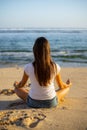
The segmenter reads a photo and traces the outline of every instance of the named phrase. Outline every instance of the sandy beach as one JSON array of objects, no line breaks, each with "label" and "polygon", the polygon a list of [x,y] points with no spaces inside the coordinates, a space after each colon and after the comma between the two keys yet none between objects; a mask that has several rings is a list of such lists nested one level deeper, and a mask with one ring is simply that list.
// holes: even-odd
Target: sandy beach
[{"label": "sandy beach", "polygon": [[[23,72],[23,68],[19,67],[16,67],[12,68],[0,68],[0,130],[33,130],[59,130],[87,130],[87,69],[86,67],[82,68],[81,67],[77,68],[62,68],[61,70],[61,74],[63,78],[63,81],[66,81],[69,77],[73,84],[69,92],[64,101],[61,102],[56,108],[46,109],[40,109],[28,108],[26,104],[16,96],[16,95],[13,91],[13,85],[14,81],[20,81],[20,80],[22,77]],[[27,87],[29,90],[28,83],[29,85],[29,80],[28,82],[25,87]]]}]

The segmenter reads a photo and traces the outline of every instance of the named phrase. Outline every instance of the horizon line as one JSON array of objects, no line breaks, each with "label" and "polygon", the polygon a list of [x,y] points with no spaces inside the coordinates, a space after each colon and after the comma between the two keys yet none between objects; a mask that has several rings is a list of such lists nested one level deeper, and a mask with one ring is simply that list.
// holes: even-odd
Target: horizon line
[{"label": "horizon line", "polygon": [[54,30],[59,29],[83,29],[84,30],[85,29],[86,31],[87,28],[83,27],[0,27],[0,30],[22,30],[35,29],[56,29]]}]

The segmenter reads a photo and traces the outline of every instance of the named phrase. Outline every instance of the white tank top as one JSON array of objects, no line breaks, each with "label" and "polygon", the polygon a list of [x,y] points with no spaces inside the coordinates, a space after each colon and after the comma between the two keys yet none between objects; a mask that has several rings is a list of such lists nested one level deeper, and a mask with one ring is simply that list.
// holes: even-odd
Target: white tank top
[{"label": "white tank top", "polygon": [[[34,72],[34,68],[32,63],[30,63],[26,65],[24,69],[25,73],[29,76],[31,83],[31,87],[29,91],[29,95],[32,99],[41,100],[45,100],[54,98],[56,95],[54,84],[55,75],[54,77],[51,81],[49,85],[50,86],[44,87],[46,86],[40,86],[35,76]],[[57,64],[56,63],[57,69],[57,75],[60,71],[60,66]]]}]

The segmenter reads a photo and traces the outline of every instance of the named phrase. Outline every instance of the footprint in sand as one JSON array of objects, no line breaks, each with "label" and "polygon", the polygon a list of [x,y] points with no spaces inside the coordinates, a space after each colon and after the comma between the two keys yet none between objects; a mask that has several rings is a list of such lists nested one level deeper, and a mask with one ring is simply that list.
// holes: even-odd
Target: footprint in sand
[{"label": "footprint in sand", "polygon": [[0,94],[9,95],[7,96],[14,94],[15,93],[13,89],[2,89],[4,90],[0,90]]},{"label": "footprint in sand", "polygon": [[37,126],[39,122],[44,120],[46,117],[44,114],[37,111],[35,115],[35,112],[34,114],[32,110],[31,113],[27,111],[16,111],[18,110],[14,111],[2,112],[0,112],[0,126],[4,127],[4,125],[6,129],[6,126],[13,125],[19,126],[27,128],[33,128]]},{"label": "footprint in sand", "polygon": [[[9,96],[15,93],[14,89],[2,89],[1,91],[0,89],[0,94],[7,95]],[[27,88],[26,90],[28,90]],[[27,87],[27,86],[26,85],[26,87]]]},{"label": "footprint in sand", "polygon": [[38,115],[34,117],[34,122],[33,122],[28,126],[31,128],[33,128],[37,126],[39,122],[44,120],[46,117],[44,114],[38,114]]}]

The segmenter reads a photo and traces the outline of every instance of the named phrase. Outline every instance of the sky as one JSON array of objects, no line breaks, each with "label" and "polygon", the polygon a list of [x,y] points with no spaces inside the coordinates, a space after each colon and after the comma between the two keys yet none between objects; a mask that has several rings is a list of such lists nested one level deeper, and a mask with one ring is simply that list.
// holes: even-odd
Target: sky
[{"label": "sky", "polygon": [[0,0],[0,28],[69,28],[67,27],[76,28],[87,28],[87,0]]}]

